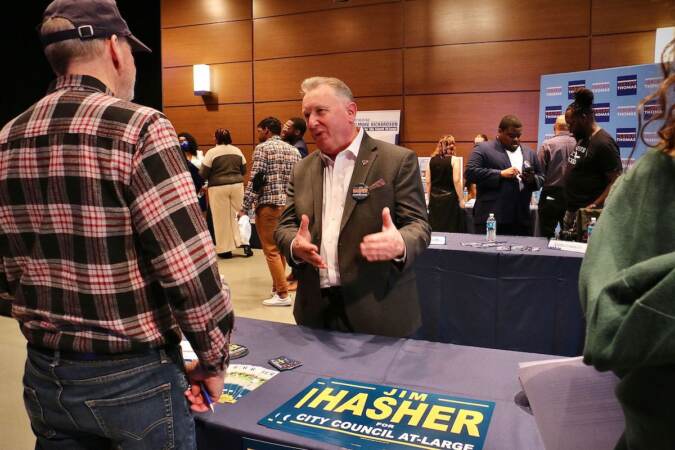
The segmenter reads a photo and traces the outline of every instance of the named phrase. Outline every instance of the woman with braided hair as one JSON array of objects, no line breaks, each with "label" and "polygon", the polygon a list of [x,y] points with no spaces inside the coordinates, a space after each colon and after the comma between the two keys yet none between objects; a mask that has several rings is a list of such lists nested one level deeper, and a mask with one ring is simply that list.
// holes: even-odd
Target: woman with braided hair
[{"label": "woman with braided hair", "polygon": [[583,88],[576,91],[573,103],[569,105],[565,114],[565,118],[571,133],[577,141],[577,145],[569,158],[569,175],[566,186],[566,193],[568,202],[566,214],[564,220],[564,229],[568,230],[573,228],[577,210],[584,208],[596,209],[602,207],[613,183],[622,171],[622,167],[618,145],[612,137],[596,123],[592,107],[594,95],[591,90]]}]

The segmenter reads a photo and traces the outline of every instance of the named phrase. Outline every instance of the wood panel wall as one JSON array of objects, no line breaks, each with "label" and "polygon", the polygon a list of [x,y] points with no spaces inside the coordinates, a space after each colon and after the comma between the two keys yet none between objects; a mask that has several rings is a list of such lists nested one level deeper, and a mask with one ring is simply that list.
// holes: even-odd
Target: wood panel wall
[{"label": "wood panel wall", "polygon": [[[513,112],[524,122],[524,140],[536,147],[540,76],[544,74],[648,63],[652,62],[655,28],[675,25],[675,3],[671,0],[569,0],[563,3],[546,0],[352,0],[337,3],[333,0],[162,0],[163,109],[179,131],[190,131],[204,149],[214,144],[213,132],[216,127],[230,128],[235,143],[243,148],[249,158],[256,141],[255,124],[270,114],[283,120],[300,114],[301,98],[298,85],[306,77],[314,75],[336,76],[350,84],[360,109],[402,109],[402,143],[424,156],[432,151],[439,136],[450,133],[458,140],[459,153],[468,157],[473,137],[480,132],[494,137],[500,117]],[[192,64],[211,64],[214,96],[196,97],[192,92]]]}]

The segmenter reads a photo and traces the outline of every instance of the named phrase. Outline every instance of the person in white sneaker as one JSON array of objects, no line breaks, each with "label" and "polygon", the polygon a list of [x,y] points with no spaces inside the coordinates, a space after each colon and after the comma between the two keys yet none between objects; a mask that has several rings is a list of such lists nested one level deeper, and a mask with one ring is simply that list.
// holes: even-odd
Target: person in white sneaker
[{"label": "person in white sneaker", "polygon": [[[274,232],[277,226],[286,202],[286,187],[295,163],[301,159],[299,151],[291,145],[281,140],[279,135],[281,131],[281,123],[277,118],[267,117],[258,124],[257,130],[260,143],[255,149],[252,157],[253,161],[250,177],[252,181],[248,184],[245,193],[242,209],[238,214],[239,218],[246,214],[255,204],[255,212],[256,228],[272,279],[274,296],[262,302],[267,306],[288,306],[292,303],[288,296],[288,285],[285,272],[286,263],[274,240]],[[285,301],[283,305],[274,298]],[[262,180],[258,184],[257,179]]]},{"label": "person in white sneaker", "polygon": [[292,300],[290,295],[288,295],[284,298],[282,298],[275,292],[273,292],[271,297],[262,301],[262,304],[266,306],[292,306]]}]

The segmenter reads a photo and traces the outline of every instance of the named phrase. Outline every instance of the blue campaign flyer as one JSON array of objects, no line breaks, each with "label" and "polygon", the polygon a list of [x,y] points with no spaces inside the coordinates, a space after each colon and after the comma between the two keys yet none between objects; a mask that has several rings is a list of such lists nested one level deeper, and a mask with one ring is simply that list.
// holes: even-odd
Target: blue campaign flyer
[{"label": "blue campaign flyer", "polygon": [[424,449],[481,450],[485,441],[495,404],[489,401],[470,399],[417,391],[402,387],[378,385],[333,378],[319,378],[283,405],[259,421],[260,425],[347,448],[366,450]]}]

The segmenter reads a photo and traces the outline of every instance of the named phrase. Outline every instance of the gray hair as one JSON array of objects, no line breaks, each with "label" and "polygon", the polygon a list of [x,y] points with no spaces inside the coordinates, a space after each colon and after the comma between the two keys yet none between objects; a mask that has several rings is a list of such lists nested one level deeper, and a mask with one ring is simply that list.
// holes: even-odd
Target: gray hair
[{"label": "gray hair", "polygon": [[[44,50],[45,55],[53,71],[58,75],[64,75],[67,71],[70,64],[73,60],[89,61],[103,54],[105,49],[104,39],[92,39],[88,40],[72,39],[62,41],[53,43],[46,46]],[[59,17],[53,17],[45,20],[40,27],[40,33],[44,35],[64,30],[76,28],[69,20]]]},{"label": "gray hair", "polygon": [[310,92],[324,85],[330,86],[336,94],[347,99],[348,101],[353,102],[354,98],[351,89],[340,79],[332,77],[324,77],[316,76],[314,77],[306,78],[301,84],[301,94],[305,95]]}]

